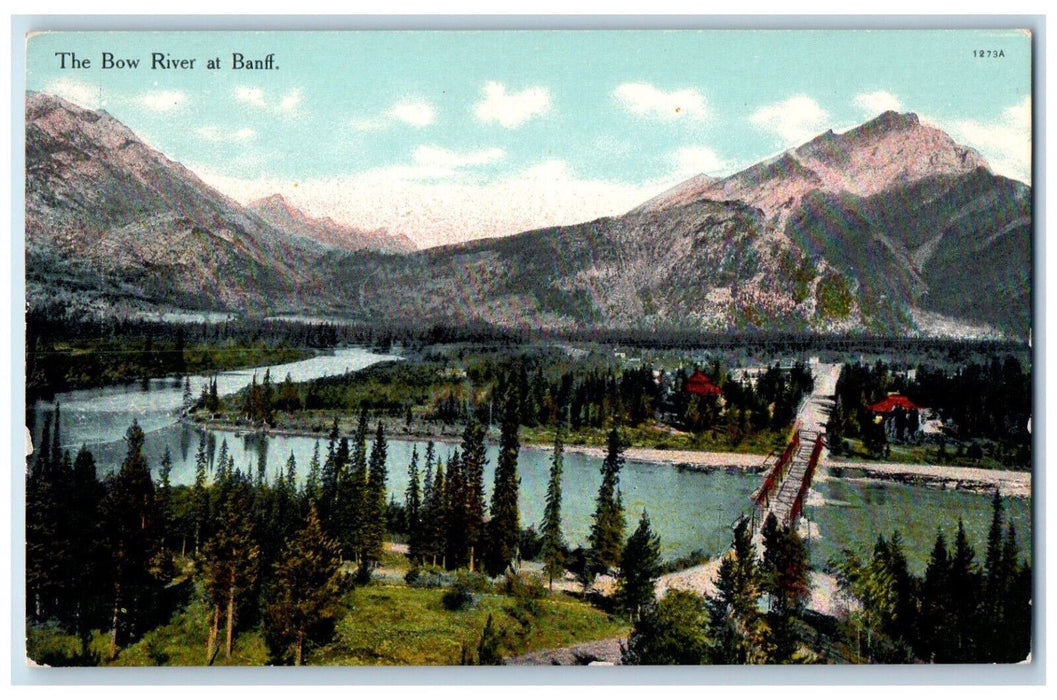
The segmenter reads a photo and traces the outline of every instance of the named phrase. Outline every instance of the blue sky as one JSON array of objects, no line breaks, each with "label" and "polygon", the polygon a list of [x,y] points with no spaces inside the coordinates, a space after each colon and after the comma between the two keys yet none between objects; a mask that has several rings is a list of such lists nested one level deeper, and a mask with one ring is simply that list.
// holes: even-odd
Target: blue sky
[{"label": "blue sky", "polygon": [[[1030,40],[1013,31],[913,31],[461,32],[207,33],[57,33],[34,36],[27,46],[27,88],[57,93],[85,107],[106,109],[157,148],[241,202],[279,192],[313,215],[327,215],[364,228],[402,231],[423,245],[512,233],[529,228],[620,213],[696,172],[723,176],[832,128],[841,132],[889,108],[913,112],[981,152],[996,171],[1027,182],[1030,176]],[[233,51],[255,59],[272,53],[279,70],[232,70]],[[195,60],[194,70],[151,70],[152,52]],[[141,60],[138,69],[100,69],[101,53]],[[91,59],[90,69],[61,69],[56,51]],[[1003,50],[1004,58],[973,58],[973,50]],[[218,57],[222,68],[207,70],[206,60]]]}]

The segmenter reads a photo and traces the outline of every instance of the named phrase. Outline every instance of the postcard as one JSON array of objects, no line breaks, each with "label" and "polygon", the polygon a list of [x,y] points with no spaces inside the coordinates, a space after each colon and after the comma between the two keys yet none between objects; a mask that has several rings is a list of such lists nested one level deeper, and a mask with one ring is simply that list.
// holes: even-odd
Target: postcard
[{"label": "postcard", "polygon": [[1032,660],[1033,640],[1033,37],[1029,30],[686,30],[284,31],[54,31],[27,35],[25,111],[25,571],[25,662],[33,667],[894,664],[1013,664]]}]

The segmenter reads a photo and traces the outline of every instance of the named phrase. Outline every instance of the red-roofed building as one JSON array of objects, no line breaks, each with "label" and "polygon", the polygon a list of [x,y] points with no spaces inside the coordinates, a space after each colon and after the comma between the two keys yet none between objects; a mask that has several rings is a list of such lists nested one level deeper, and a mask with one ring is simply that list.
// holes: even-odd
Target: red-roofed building
[{"label": "red-roofed building", "polygon": [[695,371],[695,373],[688,378],[684,386],[684,390],[688,393],[704,397],[711,396],[723,397],[723,393],[722,389],[715,385],[709,377],[700,371]]},{"label": "red-roofed building", "polygon": [[867,409],[876,415],[875,422],[883,424],[884,429],[889,439],[900,443],[917,438],[921,429],[921,424],[919,412],[923,409],[903,395],[896,393],[892,393],[883,399],[873,404],[868,405]]},{"label": "red-roofed building", "polygon": [[896,408],[900,408],[905,411],[918,410],[922,409],[906,397],[897,393],[892,393],[882,400],[867,406],[867,409],[875,413],[887,414],[893,412]]}]

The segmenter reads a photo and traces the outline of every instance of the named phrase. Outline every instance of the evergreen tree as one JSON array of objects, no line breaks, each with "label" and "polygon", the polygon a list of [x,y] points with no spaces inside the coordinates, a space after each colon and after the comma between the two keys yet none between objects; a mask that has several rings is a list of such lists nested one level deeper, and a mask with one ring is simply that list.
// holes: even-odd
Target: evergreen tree
[{"label": "evergreen tree", "polygon": [[709,617],[706,600],[694,592],[675,589],[670,589],[658,603],[645,607],[635,624],[622,655],[623,663],[630,665],[698,665],[711,663],[712,646],[707,634],[709,627]]},{"label": "evergreen tree", "polygon": [[617,599],[623,609],[628,612],[633,622],[638,620],[642,610],[654,600],[655,584],[661,573],[660,558],[660,539],[652,531],[648,515],[644,509],[637,527],[633,534],[629,537],[621,555],[619,572],[617,582]]},{"label": "evergreen tree", "polygon": [[499,576],[509,567],[517,555],[520,526],[518,503],[518,495],[520,480],[517,470],[519,447],[518,433],[519,423],[518,405],[513,396],[507,395],[501,427],[500,444],[490,511],[491,518],[488,523],[488,544],[485,559],[485,570],[491,577]]},{"label": "evergreen tree", "polygon": [[338,447],[340,436],[338,420],[335,416],[328,438],[327,453],[321,470],[320,481],[319,515],[324,528],[332,537],[336,535],[338,529],[335,514],[336,509],[338,477],[340,466],[338,462]]},{"label": "evergreen tree", "polygon": [[500,633],[495,627],[492,614],[489,613],[480,641],[477,648],[477,665],[503,665],[503,658],[499,651],[499,645],[501,637]]},{"label": "evergreen tree", "polygon": [[975,628],[978,623],[977,608],[981,592],[980,577],[975,561],[975,553],[968,541],[963,522],[960,518],[950,563],[950,578],[949,583],[952,594],[951,619],[954,632],[952,662],[962,663],[976,659]]},{"label": "evergreen tree", "polygon": [[756,565],[755,548],[752,543],[747,520],[743,518],[735,527],[732,550],[725,555],[721,564],[716,582],[717,594],[706,601],[709,614],[709,637],[715,642],[714,664],[734,664],[761,663],[771,656],[757,603],[760,593],[760,576]]},{"label": "evergreen tree", "polygon": [[613,427],[610,431],[607,442],[607,453],[601,468],[602,480],[596,501],[596,505],[589,540],[591,552],[591,567],[597,573],[601,573],[618,565],[624,535],[625,521],[619,490],[619,474],[624,462],[623,452],[625,447],[617,428]]},{"label": "evergreen tree", "polygon": [[60,535],[59,521],[62,508],[58,491],[59,485],[55,483],[51,451],[51,416],[45,416],[38,449],[26,481],[26,606],[27,618],[42,620],[55,614],[59,593],[61,577],[58,564],[63,553],[55,551]]},{"label": "evergreen tree", "polygon": [[1019,555],[1014,524],[1010,522],[1006,532],[1003,550],[1003,569],[1007,577],[1006,595],[1002,617],[1004,625],[997,639],[989,640],[998,650],[990,656],[998,663],[1018,663],[1028,658],[1032,648],[1032,612],[1033,586],[1031,566],[1019,564]]},{"label": "evergreen tree", "polygon": [[565,544],[562,531],[561,518],[563,455],[562,430],[559,425],[556,435],[548,484],[542,530],[543,544],[541,553],[544,565],[544,571],[548,578],[549,587],[553,590],[553,580],[564,575]]},{"label": "evergreen tree", "polygon": [[[461,563],[463,557],[471,570],[475,569],[475,557],[480,551],[484,533],[484,472],[486,457],[484,438],[485,434],[484,427],[472,418],[467,424],[464,430],[462,446],[462,471],[463,480],[462,503],[465,516],[465,536],[467,551],[463,554],[456,554]],[[516,479],[516,453],[514,478]]]},{"label": "evergreen tree", "polygon": [[305,486],[305,493],[306,507],[309,508],[314,505],[318,508],[320,496],[320,482],[321,476],[320,453],[320,445],[318,439],[314,445],[313,455],[310,461]]},{"label": "evergreen tree", "polygon": [[949,643],[954,633],[950,628],[952,604],[950,586],[950,563],[945,539],[941,530],[937,535],[926,569],[921,591],[921,599],[918,629],[916,636],[915,652],[918,657],[928,662],[941,662],[951,657]]},{"label": "evergreen tree", "polygon": [[183,409],[185,412],[191,409],[194,404],[194,398],[191,387],[189,376],[185,375],[183,384],[182,405]]},{"label": "evergreen tree", "polygon": [[422,498],[420,490],[417,445],[413,450],[408,470],[408,486],[405,493],[405,513],[408,538],[408,557],[414,564],[422,560]]},{"label": "evergreen tree", "polygon": [[197,555],[201,544],[209,537],[209,518],[210,514],[209,495],[206,488],[208,456],[206,451],[207,447],[206,435],[203,431],[200,435],[199,445],[195,458],[196,471],[193,492],[193,506],[192,510],[194,541],[194,550]]},{"label": "evergreen tree", "polygon": [[232,651],[237,600],[239,596],[252,588],[256,581],[256,565],[261,550],[254,537],[252,515],[252,490],[245,478],[238,474],[227,473],[224,478],[229,481],[224,500],[218,504],[218,518],[220,527],[203,549],[203,576],[206,589],[213,607],[210,634],[206,652],[207,663],[212,664],[219,630],[219,623],[222,609],[226,611],[226,633],[225,656],[229,659]]},{"label": "evergreen tree", "polygon": [[446,527],[444,541],[445,547],[443,560],[447,569],[453,570],[467,565],[469,561],[468,526],[465,468],[464,461],[460,452],[456,449],[448,459],[446,487],[444,493],[444,519]]},{"label": "evergreen tree", "polygon": [[438,459],[431,489],[426,504],[426,543],[424,547],[424,555],[432,565],[436,566],[439,562],[443,562],[447,547],[448,508],[447,504],[445,475],[443,466]]},{"label": "evergreen tree", "polygon": [[71,555],[68,576],[73,594],[72,611],[75,629],[82,645],[81,654],[86,659],[89,654],[90,631],[93,627],[105,624],[102,602],[106,598],[105,565],[105,552],[101,544],[103,538],[100,532],[99,512],[104,493],[103,488],[97,477],[94,455],[83,444],[74,461],[69,504],[69,521],[72,538],[70,544]]},{"label": "evergreen tree", "polygon": [[387,445],[382,423],[379,422],[369,458],[368,473],[364,512],[365,518],[361,547],[360,568],[360,578],[365,578],[381,559],[383,551],[383,543],[386,531],[386,487],[387,473],[386,469]]},{"label": "evergreen tree", "polygon": [[[174,521],[172,501],[171,473],[173,468],[171,452],[167,444],[159,469],[160,483],[157,493],[157,509],[159,524],[159,529],[162,534],[162,547],[167,549],[167,543],[171,533],[177,529]],[[92,468],[94,473],[94,463]]]},{"label": "evergreen tree", "polygon": [[796,532],[788,527],[779,527],[774,513],[769,513],[762,529],[764,551],[761,564],[761,591],[768,595],[769,603],[768,619],[775,648],[775,656],[772,660],[780,663],[790,661],[796,648],[795,621],[802,613],[810,596],[807,553],[802,540]]},{"label": "evergreen tree", "polygon": [[353,440],[348,476],[343,492],[343,515],[342,520],[346,529],[345,538],[341,541],[346,552],[352,552],[359,560],[361,545],[364,536],[367,513],[368,465],[367,436],[369,431],[366,407],[361,407]]},{"label": "evergreen tree", "polygon": [[149,620],[147,603],[157,583],[148,568],[154,552],[155,498],[154,488],[146,458],[143,453],[144,434],[135,419],[125,435],[127,452],[118,474],[108,480],[106,494],[101,508],[110,562],[112,597],[109,659],[115,658],[120,645],[144,630]]},{"label": "evergreen tree", "polygon": [[327,636],[340,611],[340,599],[342,592],[340,544],[326,536],[319,519],[317,510],[312,506],[304,526],[287,544],[275,567],[275,587],[265,612],[265,635],[272,659],[276,662],[287,662],[291,659],[296,666],[303,663],[306,646]]}]

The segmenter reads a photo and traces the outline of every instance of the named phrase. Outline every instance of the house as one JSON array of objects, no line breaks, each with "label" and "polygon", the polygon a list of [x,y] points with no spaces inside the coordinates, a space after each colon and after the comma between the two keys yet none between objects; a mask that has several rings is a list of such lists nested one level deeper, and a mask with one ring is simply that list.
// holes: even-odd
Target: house
[{"label": "house", "polygon": [[900,442],[916,438],[921,431],[920,413],[923,409],[908,398],[898,393],[893,392],[883,399],[867,406],[868,410],[876,415],[875,421],[882,422],[888,439]]},{"label": "house", "polygon": [[687,380],[684,385],[684,391],[691,394],[704,397],[712,396],[719,397],[723,397],[723,392],[721,388],[714,384],[710,378],[701,371],[696,371]]}]

